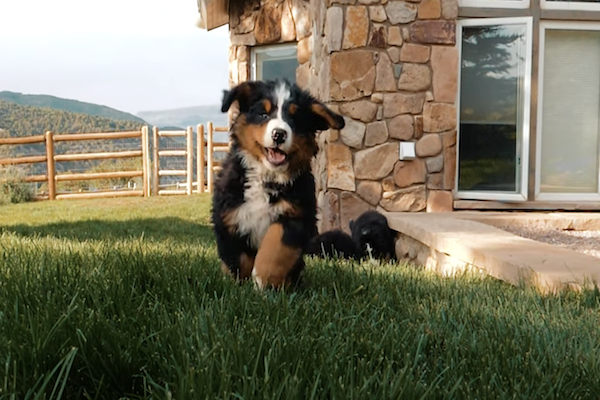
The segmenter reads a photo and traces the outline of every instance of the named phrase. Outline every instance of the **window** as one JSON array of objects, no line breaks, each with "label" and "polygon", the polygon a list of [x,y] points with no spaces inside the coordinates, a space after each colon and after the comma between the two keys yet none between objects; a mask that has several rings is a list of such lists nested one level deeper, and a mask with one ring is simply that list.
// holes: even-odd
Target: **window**
[{"label": "window", "polygon": [[298,66],[297,55],[297,48],[296,44],[286,44],[284,45],[264,46],[253,48],[252,53],[252,74],[251,76],[253,80],[268,80],[280,78],[288,79],[291,82],[296,82],[296,70]]},{"label": "window", "polygon": [[458,138],[457,197],[479,199],[525,200],[527,193],[527,160],[529,137],[529,115],[531,52],[531,18],[521,18],[503,19],[460,20],[458,39],[461,54],[458,108],[459,117]]},{"label": "window", "polygon": [[600,152],[599,148],[600,116],[600,25],[596,24],[551,22],[542,24],[540,36],[540,82],[538,110],[538,128],[540,132],[537,150],[537,167],[536,198],[550,200],[600,200],[599,169]]},{"label": "window", "polygon": [[[515,201],[515,208],[551,208],[560,201],[563,209],[585,209],[585,201],[595,210],[600,203],[600,0],[459,0],[457,39],[461,62],[457,103],[458,124],[457,165],[455,196],[466,207],[486,208],[490,204],[476,200]],[[498,65],[504,65],[502,74],[497,72]]]}]

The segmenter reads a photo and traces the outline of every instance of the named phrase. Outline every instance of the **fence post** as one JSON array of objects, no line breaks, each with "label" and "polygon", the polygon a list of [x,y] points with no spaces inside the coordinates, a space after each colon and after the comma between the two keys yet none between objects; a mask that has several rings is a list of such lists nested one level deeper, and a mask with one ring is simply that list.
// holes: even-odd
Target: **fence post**
[{"label": "fence post", "polygon": [[50,130],[45,133],[46,148],[47,168],[48,197],[49,200],[55,200],[56,196],[56,179],[55,162],[54,155],[55,157],[54,142],[53,134]]},{"label": "fence post", "polygon": [[154,126],[153,129],[153,170],[153,175],[152,173],[153,178],[152,193],[154,195],[158,195],[159,183],[159,175],[158,177],[159,169],[159,162],[160,164],[159,155],[159,142],[158,127]]},{"label": "fence post", "polygon": [[193,192],[193,127],[188,127],[186,131],[187,147],[187,153],[186,151],[187,160],[186,164],[187,168],[187,195],[191,195]]},{"label": "fence post", "polygon": [[198,193],[204,193],[204,186],[205,182],[204,177],[204,170],[205,166],[204,151],[205,144],[204,137],[204,127],[201,123],[197,127],[197,181]]},{"label": "fence post", "polygon": [[147,146],[148,144],[148,126],[143,126],[141,130],[141,135],[142,157],[142,172],[143,196],[145,197],[149,196],[148,185],[148,180],[147,182],[148,174]]},{"label": "fence post", "polygon": [[211,193],[213,192],[213,178],[214,168],[213,163],[214,165],[213,158],[213,137],[214,127],[212,122],[208,122],[207,143],[207,180],[208,192]]}]

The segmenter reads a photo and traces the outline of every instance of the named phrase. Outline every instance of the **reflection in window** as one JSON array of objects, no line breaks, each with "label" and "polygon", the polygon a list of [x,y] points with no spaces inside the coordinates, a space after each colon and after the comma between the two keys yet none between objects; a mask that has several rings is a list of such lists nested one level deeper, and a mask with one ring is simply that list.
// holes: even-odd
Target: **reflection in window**
[{"label": "reflection in window", "polygon": [[525,75],[526,39],[526,24],[517,25],[469,26],[462,27],[462,50],[461,67],[458,186],[459,191],[477,191],[520,192],[520,166],[524,103],[523,88]]},{"label": "reflection in window", "polygon": [[280,78],[284,78],[292,82],[296,82],[296,70],[298,66],[296,45],[283,45],[274,47],[254,48],[255,64],[255,75],[253,78],[257,80],[268,80]]},{"label": "reflection in window", "polygon": [[598,193],[598,145],[600,98],[600,31],[545,30],[542,126],[540,189],[541,193]]}]

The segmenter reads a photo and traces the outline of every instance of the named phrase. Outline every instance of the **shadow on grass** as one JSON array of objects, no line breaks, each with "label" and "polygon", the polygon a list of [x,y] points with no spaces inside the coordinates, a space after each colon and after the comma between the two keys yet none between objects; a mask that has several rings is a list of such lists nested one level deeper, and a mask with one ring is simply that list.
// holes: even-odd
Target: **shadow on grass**
[{"label": "shadow on grass", "polygon": [[79,241],[93,240],[108,241],[116,241],[142,238],[154,241],[175,241],[188,244],[198,243],[203,244],[214,244],[214,238],[212,226],[187,221],[181,218],[173,217],[164,217],[162,218],[145,218],[120,221],[110,221],[97,219],[81,221],[52,223],[32,226],[23,224],[8,226],[0,226],[0,232],[9,232],[26,237],[49,237]]}]

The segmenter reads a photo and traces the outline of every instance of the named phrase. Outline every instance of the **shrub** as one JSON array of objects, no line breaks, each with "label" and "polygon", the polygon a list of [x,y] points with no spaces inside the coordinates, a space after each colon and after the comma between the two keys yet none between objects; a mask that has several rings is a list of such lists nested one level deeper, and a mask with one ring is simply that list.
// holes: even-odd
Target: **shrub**
[{"label": "shrub", "polygon": [[19,203],[31,201],[33,197],[33,192],[29,183],[25,182],[26,172],[21,168],[10,166],[8,167],[0,168],[0,205],[11,203]]}]

